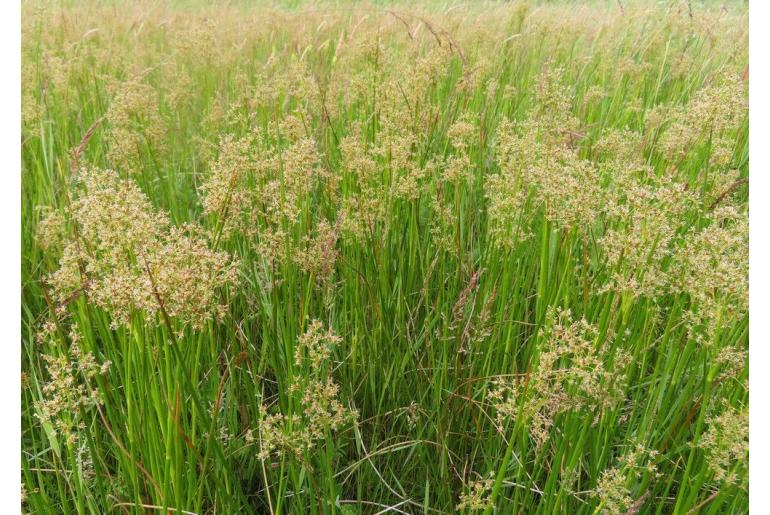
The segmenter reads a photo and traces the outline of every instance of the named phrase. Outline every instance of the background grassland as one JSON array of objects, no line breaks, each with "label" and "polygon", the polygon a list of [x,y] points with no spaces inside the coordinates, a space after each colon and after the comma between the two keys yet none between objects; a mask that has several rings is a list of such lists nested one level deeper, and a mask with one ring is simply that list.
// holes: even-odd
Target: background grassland
[{"label": "background grassland", "polygon": [[347,513],[493,511],[504,513],[742,513],[748,511],[747,108],[747,11],[745,3],[605,2],[365,4],[357,3],[292,4],[109,2],[24,2],[22,25],[22,484],[25,513]]}]

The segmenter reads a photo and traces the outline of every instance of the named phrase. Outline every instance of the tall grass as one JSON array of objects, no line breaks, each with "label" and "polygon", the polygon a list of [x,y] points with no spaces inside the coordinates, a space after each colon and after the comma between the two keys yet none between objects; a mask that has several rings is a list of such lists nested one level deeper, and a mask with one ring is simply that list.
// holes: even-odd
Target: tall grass
[{"label": "tall grass", "polygon": [[740,513],[748,511],[747,108],[747,9],[742,2],[711,8],[695,2],[556,2],[270,5],[265,4],[24,2],[22,25],[22,467],[23,511],[34,513],[453,513]]}]

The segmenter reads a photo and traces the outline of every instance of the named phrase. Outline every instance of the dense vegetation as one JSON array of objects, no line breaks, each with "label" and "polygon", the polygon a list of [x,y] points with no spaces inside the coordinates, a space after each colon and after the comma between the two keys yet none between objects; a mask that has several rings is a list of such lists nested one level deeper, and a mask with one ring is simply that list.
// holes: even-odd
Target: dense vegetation
[{"label": "dense vegetation", "polygon": [[22,510],[34,513],[565,513],[740,513],[748,511],[748,237],[747,10],[744,2],[715,7],[673,0],[664,2],[351,4],[263,5],[132,2],[24,2],[22,25]]}]

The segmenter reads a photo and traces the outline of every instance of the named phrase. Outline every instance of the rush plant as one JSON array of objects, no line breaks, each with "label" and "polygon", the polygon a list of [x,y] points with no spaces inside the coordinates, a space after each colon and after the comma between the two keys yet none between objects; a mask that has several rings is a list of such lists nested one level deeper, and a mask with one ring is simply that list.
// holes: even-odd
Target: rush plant
[{"label": "rush plant", "polygon": [[745,513],[748,509],[748,12],[744,2],[644,1],[383,2],[77,2],[24,2],[22,25],[22,510],[26,513],[609,513]]}]

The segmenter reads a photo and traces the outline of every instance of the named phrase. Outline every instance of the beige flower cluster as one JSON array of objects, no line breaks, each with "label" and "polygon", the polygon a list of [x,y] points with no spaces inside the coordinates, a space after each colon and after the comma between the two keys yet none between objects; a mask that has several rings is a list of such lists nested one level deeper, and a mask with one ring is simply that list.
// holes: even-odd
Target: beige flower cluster
[{"label": "beige flower cluster", "polygon": [[[321,181],[323,175],[320,165],[320,157],[315,140],[304,135],[297,123],[284,123],[266,135],[260,130],[253,130],[241,138],[223,137],[219,147],[219,154],[213,166],[211,176],[202,186],[204,210],[215,217],[218,224],[218,233],[227,236],[232,235],[235,231],[255,242],[254,247],[268,263],[285,263],[291,256],[291,250],[297,247],[296,228],[300,222],[300,212],[309,200],[309,195]],[[282,144],[268,144],[267,140],[283,140]],[[290,118],[295,122],[300,122],[298,118]]]},{"label": "beige flower cluster", "polygon": [[260,448],[259,456],[264,461],[272,456],[290,455],[305,464],[317,442],[322,441],[329,433],[353,422],[358,418],[357,412],[344,406],[338,397],[340,387],[333,381],[330,360],[332,351],[341,342],[341,338],[329,330],[325,330],[321,321],[314,320],[309,323],[308,328],[298,339],[295,347],[294,364],[294,382],[289,386],[288,393],[302,409],[291,413],[277,412],[263,405],[261,411],[258,431]]},{"label": "beige flower cluster", "polygon": [[556,418],[561,413],[582,410],[595,411],[614,407],[623,397],[625,378],[624,370],[630,359],[621,349],[613,351],[610,342],[600,341],[598,329],[583,319],[574,321],[569,310],[549,309],[546,326],[538,337],[539,356],[526,376],[508,380],[498,380],[489,392],[489,398],[496,410],[498,427],[503,428],[507,422],[521,416],[526,420],[529,433],[538,446],[542,446],[547,440]]},{"label": "beige flower cluster", "polygon": [[226,286],[236,282],[236,266],[226,253],[211,249],[201,229],[191,224],[172,228],[166,214],[155,210],[148,199],[132,181],[122,179],[113,170],[83,169],[77,179],[83,191],[72,203],[71,221],[74,227],[73,237],[63,249],[59,268],[48,277],[58,303],[65,304],[80,292],[85,292],[89,300],[110,313],[115,326],[131,324],[132,314],[144,312],[146,322],[153,324],[167,317],[200,329],[209,319],[222,317],[227,309],[220,294]]},{"label": "beige flower cluster", "polygon": [[160,104],[157,90],[151,86],[138,80],[133,80],[113,85],[115,92],[105,117],[109,126],[108,134],[109,146],[107,157],[115,168],[134,174],[141,174],[146,167],[146,162],[154,163],[156,167],[162,162],[167,151],[166,144],[166,125],[159,113]]},{"label": "beige flower cluster", "polygon": [[338,255],[337,242],[339,238],[340,228],[339,220],[333,225],[327,220],[321,220],[315,228],[314,234],[303,237],[301,245],[295,252],[293,258],[299,268],[313,277],[316,284],[327,286],[331,283],[335,265]]},{"label": "beige flower cluster", "polygon": [[701,436],[698,446],[702,448],[705,453],[708,466],[714,476],[714,481],[730,484],[747,480],[746,470],[748,462],[749,444],[748,438],[749,428],[748,411],[728,408],[718,414],[712,416],[707,420],[708,430]]},{"label": "beige flower cluster", "polygon": [[488,475],[489,476],[470,481],[466,486],[466,489],[460,495],[459,502],[455,508],[459,511],[466,510],[470,512],[476,512],[485,510],[494,506],[491,501],[491,494],[495,481],[493,472]]},{"label": "beige flower cluster", "polygon": [[688,296],[690,300],[688,315],[691,336],[705,344],[714,344],[720,328],[741,320],[748,312],[748,214],[732,206],[722,206],[715,209],[705,217],[705,225],[702,229],[692,231],[686,234],[681,245],[674,254],[671,267],[675,288]]},{"label": "beige flower cluster", "polygon": [[81,414],[102,401],[93,381],[97,375],[106,374],[110,366],[110,361],[98,364],[92,353],[80,349],[81,335],[77,327],[73,327],[69,335],[69,354],[54,355],[46,354],[42,355],[49,377],[42,387],[43,398],[35,404],[41,423],[50,425],[53,430],[65,438],[70,445],[77,441],[78,433],[85,426]]},{"label": "beige flower cluster", "polygon": [[666,119],[666,124],[657,143],[657,150],[667,159],[677,164],[682,162],[686,156],[705,143],[710,146],[710,160],[708,164],[718,169],[728,166],[732,159],[735,145],[733,134],[746,119],[748,104],[745,92],[746,85],[737,75],[722,76],[698,91],[690,101],[685,104],[671,107]]},{"label": "beige flower cluster", "polygon": [[542,208],[547,219],[553,221],[558,227],[586,231],[592,227],[602,202],[598,171],[590,161],[580,158],[576,141],[579,136],[579,122],[572,114],[573,95],[562,83],[562,70],[549,68],[538,78],[533,107],[525,120],[517,123],[504,121],[498,129],[497,158],[499,173],[488,177],[486,192],[489,202],[490,234],[494,242],[500,246],[509,247],[529,237],[533,213]]},{"label": "beige flower cluster", "polygon": [[608,228],[598,241],[611,273],[606,289],[633,296],[655,296],[668,292],[671,279],[667,265],[679,240],[678,236],[683,217],[691,212],[695,198],[686,185],[666,177],[648,181],[635,181],[608,203],[606,208]]},{"label": "beige flower cluster", "polygon": [[604,470],[599,477],[596,489],[592,492],[592,496],[599,499],[599,510],[609,515],[620,515],[634,512],[633,509],[636,502],[628,486],[630,481],[640,479],[643,474],[651,474],[657,476],[655,462],[659,451],[649,449],[639,443],[631,443],[627,452],[618,458],[618,465]]}]

